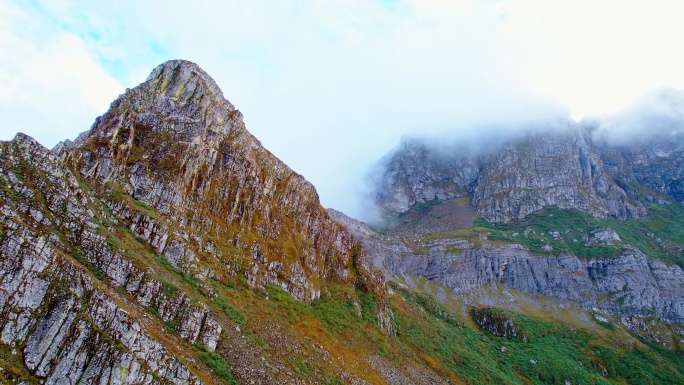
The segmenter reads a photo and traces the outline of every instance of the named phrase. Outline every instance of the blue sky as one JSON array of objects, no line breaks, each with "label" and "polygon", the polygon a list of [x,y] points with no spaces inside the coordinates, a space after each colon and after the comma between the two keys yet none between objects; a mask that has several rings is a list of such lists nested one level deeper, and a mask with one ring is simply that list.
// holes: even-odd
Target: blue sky
[{"label": "blue sky", "polygon": [[157,64],[178,57],[196,62],[214,77],[227,99],[244,113],[247,127],[266,147],[317,186],[324,207],[335,207],[358,217],[365,213],[359,199],[363,177],[371,165],[407,134],[459,132],[482,124],[536,120],[565,107],[574,118],[614,111],[626,105],[646,91],[665,85],[684,89],[684,52],[679,41],[684,34],[683,7],[678,1],[526,0],[458,0],[230,1],[24,1],[0,0],[0,140],[10,140],[18,130],[33,136],[48,147],[88,129],[92,123],[124,89],[142,82]]}]

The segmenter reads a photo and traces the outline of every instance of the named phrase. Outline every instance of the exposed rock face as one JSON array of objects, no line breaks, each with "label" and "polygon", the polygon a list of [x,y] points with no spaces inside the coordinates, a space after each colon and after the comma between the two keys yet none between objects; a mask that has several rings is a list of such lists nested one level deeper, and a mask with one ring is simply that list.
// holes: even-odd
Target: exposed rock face
[{"label": "exposed rock face", "polygon": [[[180,336],[190,341],[204,343],[208,348],[215,347],[222,329],[208,314],[206,307],[191,304],[182,292],[170,296],[150,273],[134,266],[131,260],[123,256],[102,237],[99,221],[104,214],[70,171],[60,163],[58,157],[27,136],[19,134],[13,142],[0,143],[0,203],[0,246],[0,316],[1,339],[4,344],[21,346],[25,365],[32,374],[50,384],[105,382],[139,384],[153,382],[158,378],[178,384],[200,383],[189,368],[178,360],[179,351],[173,351],[167,335],[161,344],[158,334],[159,326],[140,316],[143,306],[156,307],[164,320],[178,324]],[[124,305],[117,294],[69,255],[88,260],[115,287],[123,290],[135,300]]]},{"label": "exposed rock face", "polygon": [[[431,245],[428,255],[405,255],[400,257],[395,254],[384,262],[394,274],[430,278],[456,291],[464,293],[501,281],[505,287],[533,294],[541,294],[574,301],[588,309],[597,308],[608,313],[658,317],[669,322],[684,324],[684,274],[679,266],[668,266],[661,262],[649,261],[647,257],[635,249],[626,251],[617,258],[584,260],[565,254],[554,257],[534,256],[518,245],[496,246],[486,246],[479,250],[470,249],[460,253],[452,253],[446,250],[446,244],[435,243]],[[500,266],[506,264],[503,274],[499,277]]]},{"label": "exposed rock face", "polygon": [[387,160],[385,173],[381,176],[377,190],[377,198],[383,209],[389,214],[393,215],[405,212],[418,203],[439,199],[443,200],[466,197],[472,194],[476,185],[480,170],[480,166],[475,157],[462,153],[457,148],[453,152],[439,149],[419,140],[411,140],[403,143],[399,149]]},{"label": "exposed rock face", "polygon": [[[483,329],[488,331],[497,337],[514,338],[519,337],[519,328],[514,319],[507,316],[502,312],[487,308],[482,309],[473,309],[472,316],[476,323]],[[522,335],[521,338],[526,339]]]},{"label": "exposed rock face", "polygon": [[[653,317],[669,323],[684,325],[684,272],[679,266],[651,260],[639,250],[628,247],[617,257],[583,259],[567,254],[552,256],[535,255],[522,246],[517,244],[497,245],[485,243],[480,248],[464,239],[443,239],[427,242],[404,241],[394,238],[375,235],[369,238],[365,232],[355,232],[356,237],[362,241],[378,268],[382,269],[390,278],[397,277],[409,280],[413,278],[426,278],[451,289],[464,300],[484,288],[492,288],[501,283],[505,288],[518,290],[524,293],[546,295],[586,309],[597,309],[603,312],[623,317],[649,318]],[[338,217],[343,224],[346,220],[342,217]],[[610,234],[604,228],[601,233]]]},{"label": "exposed rock face", "polygon": [[[610,144],[604,141],[599,136],[597,147],[605,165],[607,171],[611,173],[617,181],[630,195],[646,194],[648,199],[657,201],[657,194],[662,194],[680,202],[684,201],[684,150],[684,131],[678,133],[646,138],[640,145],[628,144]],[[649,189],[644,192],[642,187]]]},{"label": "exposed rock face", "polygon": [[[276,285],[306,303],[318,299],[324,282],[333,282],[375,292],[378,300],[378,324],[392,333],[392,322],[387,304],[382,302],[387,290],[354,238],[321,207],[314,187],[263,148],[245,129],[241,115],[223,96],[213,80],[194,63],[172,60],[155,69],[146,82],[120,96],[87,133],[50,151],[28,136],[19,133],[13,141],[0,143],[0,342],[17,349],[30,376],[49,384],[102,383],[125,384],[184,384],[219,383],[207,366],[188,355],[188,346],[199,346],[209,353],[226,344],[224,330],[232,325],[210,303],[217,293],[210,284],[228,276],[243,276],[250,287],[263,290],[268,283]],[[266,378],[270,378],[267,363],[259,362]]]},{"label": "exposed rock face", "polygon": [[[658,193],[680,202],[684,196],[682,186],[684,172],[681,160],[684,155],[684,134],[656,136],[643,143],[615,145],[593,138],[591,126],[568,122],[543,130],[535,129],[502,139],[487,150],[476,152],[465,148],[477,147],[478,142],[448,145],[415,139],[404,142],[385,162],[384,171],[377,181],[376,200],[388,218],[408,211],[417,204],[432,201],[468,197],[479,214],[490,222],[506,222],[524,217],[543,208],[554,206],[566,209],[577,209],[598,218],[638,218],[644,215],[647,201],[657,199]],[[644,195],[644,187],[650,193]]]},{"label": "exposed rock face", "polygon": [[[228,264],[228,274],[244,274],[254,287],[263,287],[269,283],[278,285],[299,299],[311,301],[320,297],[320,280],[336,280],[349,283],[358,278],[349,272],[356,263],[362,270],[363,264],[350,235],[321,209],[315,188],[270,153],[245,129],[241,114],[225,99],[213,80],[196,64],[184,61],[171,61],[158,66],[144,83],[120,96],[105,115],[97,119],[90,132],[82,136],[62,154],[97,192],[117,187],[133,198],[158,210],[163,218],[157,219],[134,212],[121,214],[136,223],[132,229],[149,242],[175,266],[195,270],[195,274],[203,274],[197,264],[197,256],[205,252],[213,253]],[[119,213],[119,202],[108,202],[111,208]],[[188,231],[170,231],[169,226],[182,229],[190,223]],[[188,244],[187,238],[196,238],[194,247]]]},{"label": "exposed rock face", "polygon": [[483,217],[491,222],[506,222],[512,219],[521,219],[530,214],[546,207],[574,208],[600,218],[613,217],[623,219],[641,216],[642,212],[640,208],[628,200],[626,194],[607,174],[599,157],[592,152],[590,146],[575,126],[560,130],[529,134],[523,138],[507,144],[502,149],[484,159],[484,164],[472,197],[472,203]]}]

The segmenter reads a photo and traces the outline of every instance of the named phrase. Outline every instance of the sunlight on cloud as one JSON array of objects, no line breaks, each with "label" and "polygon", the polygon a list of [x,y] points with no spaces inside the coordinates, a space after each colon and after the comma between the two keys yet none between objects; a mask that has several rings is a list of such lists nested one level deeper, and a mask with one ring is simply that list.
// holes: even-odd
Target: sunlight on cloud
[{"label": "sunlight on cloud", "polygon": [[[18,126],[5,131],[31,130],[47,144],[70,137],[87,128],[123,88],[136,86],[160,62],[177,57],[196,62],[215,78],[227,98],[244,113],[248,129],[271,151],[317,186],[324,204],[355,214],[355,184],[373,162],[394,146],[404,134],[454,133],[487,124],[520,123],[564,112],[556,100],[569,106],[574,117],[617,110],[646,90],[665,84],[684,88],[684,55],[671,42],[674,36],[684,36],[684,25],[679,20],[676,2],[657,0],[647,3],[608,1],[469,0],[449,1],[400,0],[391,2],[358,0],[314,2],[200,1],[91,2],[62,1],[45,2],[39,13],[5,6],[0,14],[1,54],[14,59],[0,63],[0,97],[3,102],[3,123]],[[53,127],[39,134],[39,127]]]},{"label": "sunlight on cloud", "polygon": [[0,18],[3,27],[0,31],[0,56],[13,58],[0,62],[0,111],[3,127],[0,139],[9,140],[19,131],[35,137],[46,146],[51,147],[61,140],[74,137],[80,132],[87,130],[97,116],[105,112],[109,104],[122,90],[122,86],[100,67],[79,38],[70,32],[50,31],[38,20],[11,6],[4,5]]},{"label": "sunlight on cloud", "polygon": [[675,48],[672,44],[674,36],[684,36],[684,26],[679,18],[684,7],[680,2],[665,0],[642,2],[629,2],[608,0],[543,2],[531,0],[501,1],[499,5],[505,15],[512,33],[528,28],[546,39],[544,46],[538,47],[538,51],[546,50],[550,61],[540,68],[539,76],[531,85],[571,106],[574,118],[619,110],[643,92],[665,85],[684,87],[684,52]]}]

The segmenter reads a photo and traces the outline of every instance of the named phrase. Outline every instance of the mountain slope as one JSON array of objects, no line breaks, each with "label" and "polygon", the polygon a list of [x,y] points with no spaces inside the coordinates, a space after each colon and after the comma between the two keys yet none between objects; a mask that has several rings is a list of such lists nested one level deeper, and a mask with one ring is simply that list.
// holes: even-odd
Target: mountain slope
[{"label": "mountain slope", "polygon": [[[217,274],[244,274],[251,285],[262,288],[272,282],[299,298],[312,302],[320,295],[320,280],[336,280],[352,283],[357,277],[350,270],[362,268],[351,238],[338,224],[330,220],[320,205],[314,187],[266,150],[245,129],[241,114],[226,100],[212,79],[194,63],[173,60],[156,68],[146,82],[116,99],[108,112],[97,120],[90,132],[80,137],[75,145],[64,153],[65,158],[95,191],[118,190],[158,210],[162,221],[141,217],[137,232],[143,234],[145,223],[152,223],[150,231],[161,240],[153,244],[159,253],[164,253],[176,267],[193,264],[194,256],[210,251],[227,262],[226,270]],[[184,222],[191,224],[189,229],[171,232],[165,222],[182,229]],[[188,238],[196,238],[194,248],[183,245]],[[114,201],[110,204],[115,211],[121,203]]]},{"label": "mountain slope", "polygon": [[[320,207],[315,188],[268,152],[245,129],[238,111],[227,102],[211,78],[192,62],[172,61],[157,67],[146,82],[122,95],[96,123],[74,143],[63,143],[53,153],[23,134],[1,145],[2,177],[1,293],[3,342],[20,350],[29,375],[54,383],[82,381],[127,382],[212,383],[217,380],[206,367],[226,359],[210,356],[214,350],[224,350],[233,343],[243,347],[244,353],[231,362],[239,378],[247,379],[255,367],[263,366],[257,354],[250,363],[245,353],[260,351],[253,341],[244,342],[234,328],[244,324],[244,316],[227,298],[227,282],[243,282],[247,288],[264,291],[271,284],[308,303],[319,299],[322,289],[333,283],[351,288],[354,299],[358,294],[353,287],[373,294],[378,324],[391,332],[384,284],[368,267],[362,252],[349,234]],[[267,378],[282,377],[285,382],[291,381],[292,370],[275,357],[276,365],[265,371]],[[205,365],[189,358],[194,356],[207,358]]]},{"label": "mountain slope", "polygon": [[[387,260],[411,274],[451,271],[461,256],[451,244],[420,255],[419,239],[384,239],[362,224],[321,208],[314,187],[269,153],[245,129],[240,113],[225,99],[212,79],[194,63],[173,60],[157,67],[145,82],[121,95],[87,133],[50,151],[22,133],[9,142],[0,142],[0,383],[43,384],[109,383],[114,384],[490,384],[595,383],[684,382],[684,367],[678,340],[650,338],[676,350],[668,350],[636,337],[618,323],[591,318],[591,312],[573,307],[567,313],[539,312],[527,305],[539,299],[515,292],[517,308],[505,307],[497,290],[508,290],[488,274],[477,288],[505,310],[482,308],[480,302],[439,304],[430,297],[394,283],[389,288],[376,268],[378,247],[386,247]],[[676,302],[679,288],[654,268],[653,283],[641,296],[630,291],[622,294],[629,312],[654,298]],[[594,275],[596,283],[613,284],[621,279],[612,265]],[[678,315],[664,303],[651,307],[661,317]],[[468,255],[478,255],[496,265],[502,256],[482,255],[474,243]],[[524,276],[525,256],[505,256],[520,260],[515,281]],[[536,265],[554,260],[533,254]],[[508,231],[488,228],[483,230],[508,237]],[[653,321],[635,313],[634,323]],[[452,266],[442,265],[437,257],[451,258]],[[588,294],[599,296],[607,291],[598,288]],[[626,278],[636,274],[621,266]]]},{"label": "mountain slope", "polygon": [[[349,227],[364,244],[377,267],[383,270],[389,279],[431,292],[444,301],[454,300],[469,305],[495,304],[520,311],[510,291],[539,296],[559,307],[572,306],[593,311],[645,337],[676,347],[683,333],[684,297],[682,218],[684,214],[680,193],[684,124],[668,115],[647,114],[647,121],[627,122],[620,116],[621,131],[615,131],[617,118],[606,117],[577,123],[563,121],[515,132],[505,132],[492,140],[486,136],[464,137],[459,141],[406,140],[382,162],[376,186],[376,200],[385,216],[385,222],[378,225],[382,235]],[[540,301],[531,307],[548,311]],[[342,215],[341,223],[349,223]]]}]

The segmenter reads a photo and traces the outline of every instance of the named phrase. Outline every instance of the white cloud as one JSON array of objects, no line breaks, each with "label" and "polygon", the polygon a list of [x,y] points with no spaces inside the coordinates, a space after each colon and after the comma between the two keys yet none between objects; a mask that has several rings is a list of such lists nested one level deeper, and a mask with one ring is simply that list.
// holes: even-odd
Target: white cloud
[{"label": "white cloud", "polygon": [[0,140],[9,140],[18,132],[23,132],[34,137],[49,148],[61,140],[74,137],[89,127],[97,116],[105,112],[112,100],[123,90],[122,86],[99,66],[80,38],[73,33],[62,31],[54,31],[40,20],[11,5],[3,4],[0,8],[0,42],[0,58],[10,58],[0,61]]},{"label": "white cloud", "polygon": [[151,69],[165,59],[182,58],[195,61],[214,77],[228,99],[244,112],[248,129],[270,150],[316,185],[324,203],[355,215],[360,214],[355,191],[366,169],[407,133],[457,131],[482,123],[525,120],[544,115],[549,105],[538,94],[547,95],[568,105],[575,116],[608,111],[624,105],[645,90],[664,84],[684,88],[684,58],[677,39],[684,34],[684,24],[678,21],[681,6],[675,1],[630,2],[607,0],[584,1],[486,0],[320,1],[150,1],[84,2],[64,0],[39,3],[44,6],[3,5],[0,14],[0,55],[13,58],[0,64],[3,138],[7,127],[44,127],[62,119],[59,127],[74,126],[73,131],[36,133],[39,140],[49,143],[87,129],[96,115],[114,98],[122,86],[131,87],[144,80]]},{"label": "white cloud", "polygon": [[526,30],[544,39],[544,44],[537,47],[537,51],[546,50],[548,56],[546,65],[539,67],[539,72],[532,85],[571,106],[575,117],[604,113],[619,109],[644,92],[665,85],[684,88],[684,51],[678,49],[678,36],[684,36],[684,25],[681,21],[684,5],[678,1],[668,0],[638,1],[596,0],[553,1],[512,0],[501,2],[501,8],[508,18],[507,26],[512,34]]}]

